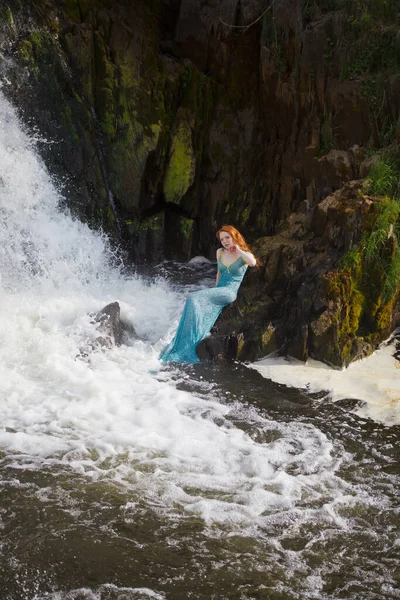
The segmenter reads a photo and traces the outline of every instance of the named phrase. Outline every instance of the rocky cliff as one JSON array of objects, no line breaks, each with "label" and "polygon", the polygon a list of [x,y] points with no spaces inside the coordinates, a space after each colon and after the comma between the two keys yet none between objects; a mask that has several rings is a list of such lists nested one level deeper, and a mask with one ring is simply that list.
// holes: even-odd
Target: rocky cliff
[{"label": "rocky cliff", "polygon": [[[172,0],[130,1],[92,0],[34,0],[26,6],[18,0],[0,1],[0,43],[4,88],[20,108],[24,118],[52,143],[43,143],[41,149],[53,173],[60,175],[69,204],[95,226],[100,225],[122,238],[135,260],[186,259],[197,253],[212,257],[215,251],[214,231],[224,222],[236,224],[255,245],[264,266],[249,277],[239,306],[245,317],[235,339],[241,358],[256,358],[275,348],[306,358],[309,354],[340,366],[372,348],[395,326],[397,288],[387,297],[385,276],[397,254],[391,241],[378,251],[389,256],[374,277],[374,292],[369,294],[364,271],[369,269],[363,241],[373,230],[380,213],[373,195],[352,181],[364,178],[379,159],[370,156],[400,138],[399,15],[396,0]],[[360,254],[359,267],[341,266],[340,261],[357,247]],[[390,224],[393,240],[396,235],[397,216]]]}]

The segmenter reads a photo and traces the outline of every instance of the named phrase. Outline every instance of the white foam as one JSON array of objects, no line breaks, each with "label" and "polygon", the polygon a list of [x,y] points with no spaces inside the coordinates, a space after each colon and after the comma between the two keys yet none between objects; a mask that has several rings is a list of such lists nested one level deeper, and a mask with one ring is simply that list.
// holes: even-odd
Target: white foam
[{"label": "white foam", "polygon": [[106,597],[112,600],[118,600],[122,598],[126,600],[143,600],[147,598],[155,600],[165,600],[166,597],[164,593],[155,591],[148,588],[132,588],[117,586],[113,584],[104,584],[93,590],[89,588],[81,588],[64,592],[56,592],[50,593],[48,592],[44,595],[35,595],[32,600],[100,600]]},{"label": "white foam", "polygon": [[279,383],[313,392],[326,391],[333,402],[344,399],[355,399],[363,402],[357,409],[358,413],[389,425],[400,423],[400,362],[394,358],[395,342],[390,340],[368,358],[351,363],[347,369],[335,370],[320,362],[311,359],[304,363],[291,358],[268,358],[257,362],[251,365],[265,377]]}]

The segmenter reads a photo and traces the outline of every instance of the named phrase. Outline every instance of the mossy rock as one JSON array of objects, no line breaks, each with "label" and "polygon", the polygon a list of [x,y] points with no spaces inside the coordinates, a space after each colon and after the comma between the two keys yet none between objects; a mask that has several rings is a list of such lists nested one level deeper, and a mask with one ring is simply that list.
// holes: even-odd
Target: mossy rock
[{"label": "mossy rock", "polygon": [[192,143],[192,133],[190,125],[184,120],[180,120],[173,135],[165,177],[163,186],[163,190],[166,201],[170,203],[179,204],[183,197],[194,182],[196,165],[195,155]]}]

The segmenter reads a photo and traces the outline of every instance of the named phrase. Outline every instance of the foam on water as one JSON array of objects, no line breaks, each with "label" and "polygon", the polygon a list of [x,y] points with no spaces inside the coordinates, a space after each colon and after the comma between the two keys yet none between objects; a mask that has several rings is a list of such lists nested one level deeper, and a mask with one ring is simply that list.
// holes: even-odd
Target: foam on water
[{"label": "foam on water", "polygon": [[133,588],[121,587],[111,584],[105,584],[94,590],[86,588],[82,588],[65,592],[46,593],[44,596],[36,595],[32,600],[100,600],[106,599],[109,600],[138,600],[150,599],[155,600],[165,600],[166,597],[164,593],[154,591],[147,588]]},{"label": "foam on water", "polygon": [[326,391],[328,397],[333,401],[352,399],[361,401],[356,410],[359,414],[389,425],[400,423],[400,361],[394,357],[395,349],[395,339],[391,338],[369,357],[350,364],[347,369],[335,370],[320,362],[310,359],[305,363],[289,358],[268,358],[257,362],[251,365],[265,377],[279,383],[294,387],[316,392]]},{"label": "foam on water", "polygon": [[[187,511],[198,514],[208,522],[257,524],[283,513],[285,518],[324,519],[345,528],[347,522],[338,515],[338,506],[356,501],[369,502],[367,493],[353,488],[335,475],[346,454],[313,426],[298,423],[278,424],[256,413],[243,415],[249,423],[253,420],[259,431],[274,430],[278,434],[272,442],[262,444],[234,425],[229,416],[243,407],[228,404],[210,394],[204,398],[175,388],[172,370],[151,375],[160,368],[157,355],[174,328],[184,300],[184,294],[174,290],[163,280],[149,282],[137,277],[125,277],[103,234],[94,232],[58,208],[60,197],[9,103],[0,96],[0,286],[1,299],[0,390],[2,418],[0,430],[0,447],[17,468],[40,468],[44,465],[66,465],[87,477],[115,481],[138,491],[161,509]],[[88,313],[116,299],[120,304],[123,317],[132,322],[141,339],[111,350],[94,352],[87,362],[76,358],[80,348],[97,335]]]}]

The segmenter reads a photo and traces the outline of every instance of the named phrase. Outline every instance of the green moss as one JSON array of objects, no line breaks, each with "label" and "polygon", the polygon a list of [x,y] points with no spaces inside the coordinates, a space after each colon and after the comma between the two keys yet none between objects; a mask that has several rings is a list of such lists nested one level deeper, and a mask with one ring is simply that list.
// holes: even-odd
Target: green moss
[{"label": "green moss", "polygon": [[140,78],[137,70],[140,66],[135,64],[131,61],[124,61],[120,66],[120,82],[121,88],[125,90],[136,89],[140,84]]},{"label": "green moss", "polygon": [[191,129],[186,121],[181,121],[178,126],[173,137],[163,187],[163,191],[167,202],[178,203],[186,193],[193,182],[195,173],[195,158],[192,143],[192,134]]},{"label": "green moss", "polygon": [[39,50],[43,50],[44,43],[46,42],[46,36],[41,32],[32,32],[30,36],[30,40],[32,44],[36,49],[37,51]]},{"label": "green moss", "polygon": [[193,233],[194,225],[194,220],[192,219],[181,217],[179,221],[179,228],[180,232],[185,240],[189,241],[191,238]]},{"label": "green moss", "polygon": [[269,326],[263,333],[261,337],[261,347],[262,353],[266,352],[270,352],[275,348],[274,337],[274,332],[275,332],[274,328]]},{"label": "green moss", "polygon": [[32,43],[28,40],[24,40],[20,42],[18,49],[19,56],[23,59],[28,60],[32,60],[33,54],[33,50]]},{"label": "green moss", "polygon": [[361,318],[363,311],[365,303],[365,295],[359,290],[355,289],[352,294],[350,300],[350,306],[348,320],[348,333],[351,335],[355,335],[359,329]]},{"label": "green moss", "polygon": [[27,39],[23,40],[19,43],[18,50],[19,57],[26,63],[31,74],[37,79],[49,68],[53,68],[53,64],[50,64],[49,57],[51,54],[52,46],[54,46],[54,41],[49,33],[36,31],[31,33]]},{"label": "green moss", "polygon": [[0,17],[6,21],[9,25],[14,26],[14,19],[13,14],[9,6],[6,6],[5,8],[1,10],[0,15]]},{"label": "green moss", "polygon": [[394,297],[392,297],[390,301],[382,304],[382,305],[378,310],[376,314],[376,324],[378,331],[390,331],[392,324],[392,317],[394,301]]},{"label": "green moss", "polygon": [[333,364],[347,364],[351,361],[353,344],[358,334],[361,324],[366,302],[364,292],[357,288],[357,283],[353,280],[349,270],[345,269],[343,271],[333,272],[328,274],[325,279],[327,297],[331,300],[330,319],[330,324],[323,338],[323,343],[328,345],[324,351],[327,361]]},{"label": "green moss", "polygon": [[157,214],[147,218],[146,220],[142,221],[139,225],[139,230],[148,232],[150,231],[155,232],[153,231],[158,231],[163,224],[164,223],[163,218],[163,214]]},{"label": "green moss", "polygon": [[37,64],[36,64],[34,48],[32,42],[29,40],[24,40],[19,43],[18,49],[18,54],[20,58],[27,66],[31,75],[36,79],[38,79],[40,74],[40,70]]},{"label": "green moss", "polygon": [[240,358],[241,354],[242,354],[245,343],[243,335],[239,335],[241,336],[238,336],[238,341],[237,354],[237,358],[241,359]]}]

